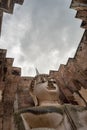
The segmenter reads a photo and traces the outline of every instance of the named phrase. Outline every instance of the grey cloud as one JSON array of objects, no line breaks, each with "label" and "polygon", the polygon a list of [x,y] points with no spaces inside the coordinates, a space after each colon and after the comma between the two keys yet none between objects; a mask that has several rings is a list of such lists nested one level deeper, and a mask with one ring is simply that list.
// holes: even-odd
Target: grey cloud
[{"label": "grey cloud", "polygon": [[[64,1],[65,0],[25,0],[24,4],[22,7],[18,6],[16,6],[15,11],[13,16],[5,16],[4,21],[5,21],[3,26],[4,30],[3,31],[3,35],[1,41],[1,46],[4,47],[4,45],[2,45],[2,41],[4,43],[7,48],[9,52],[9,55],[13,55],[14,57],[14,53],[10,50],[10,47],[13,51],[16,45],[16,48],[18,45],[18,52],[15,52],[19,55],[17,56],[19,57],[15,56],[17,63],[18,64],[23,66],[24,74],[28,72],[28,73],[33,74],[34,68],[34,66],[37,66],[41,72],[48,72],[48,70],[53,69],[58,69],[59,64],[61,63],[65,63],[65,61],[69,58],[67,57],[74,56],[71,54],[74,54],[75,50],[77,47],[83,32],[84,31],[79,28],[81,21],[74,18],[75,14],[75,11],[69,9],[70,3],[72,1],[68,0]],[[28,68],[24,70],[25,67],[29,67]]]},{"label": "grey cloud", "polygon": [[[78,29],[80,22],[81,21],[75,21],[75,19],[73,17],[75,13],[74,13],[72,17],[71,13],[72,15],[72,12],[67,5],[69,5],[66,3],[70,1],[56,0],[55,1],[51,0],[43,0],[45,1],[37,0],[33,0],[32,3],[32,15],[31,13],[32,26],[30,30],[25,33],[26,37],[24,36],[23,40],[22,38],[21,47],[21,48],[23,52],[25,47],[27,50],[27,52],[25,49],[25,53],[29,54],[29,51],[31,55],[32,54],[34,49],[38,47],[40,49],[36,50],[35,50],[37,55],[35,56],[37,57],[39,52],[43,53],[41,52],[45,53],[56,48],[56,49],[61,50],[61,52],[67,51],[70,47],[71,45],[71,50],[75,44],[76,44],[73,39],[77,40],[78,42],[78,34],[80,34]],[[64,43],[63,38],[64,37],[66,37],[66,42],[68,43]],[[74,31],[74,35],[72,34]],[[34,46],[35,48],[31,47]],[[75,25],[75,29],[74,27]],[[76,30],[78,31],[75,31]],[[26,47],[27,45],[27,48]],[[35,55],[35,52],[34,53]]]}]

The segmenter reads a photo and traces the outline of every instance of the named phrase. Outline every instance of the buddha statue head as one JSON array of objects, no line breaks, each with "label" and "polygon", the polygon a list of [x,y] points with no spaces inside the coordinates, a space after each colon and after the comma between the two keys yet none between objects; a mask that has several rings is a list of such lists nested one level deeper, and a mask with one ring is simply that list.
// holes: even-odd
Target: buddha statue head
[{"label": "buddha statue head", "polygon": [[45,74],[46,75],[37,75],[33,80],[30,87],[30,93],[32,97],[35,104],[35,106],[41,106],[45,105],[43,106],[54,105],[58,105],[59,97],[59,89],[55,79],[52,78]]}]

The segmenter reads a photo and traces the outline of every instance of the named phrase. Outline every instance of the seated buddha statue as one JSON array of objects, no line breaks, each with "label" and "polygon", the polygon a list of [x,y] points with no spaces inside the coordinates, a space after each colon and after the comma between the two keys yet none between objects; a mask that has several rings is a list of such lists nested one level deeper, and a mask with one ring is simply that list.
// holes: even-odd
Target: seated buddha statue
[{"label": "seated buddha statue", "polygon": [[37,75],[33,80],[30,87],[30,91],[29,91],[33,99],[35,106],[30,108],[26,108],[19,111],[20,116],[21,115],[25,128],[25,130],[46,130],[44,129],[49,130],[87,130],[87,109],[84,107],[76,106],[67,104],[62,105],[60,104],[59,95],[59,88],[55,80],[47,75]]}]

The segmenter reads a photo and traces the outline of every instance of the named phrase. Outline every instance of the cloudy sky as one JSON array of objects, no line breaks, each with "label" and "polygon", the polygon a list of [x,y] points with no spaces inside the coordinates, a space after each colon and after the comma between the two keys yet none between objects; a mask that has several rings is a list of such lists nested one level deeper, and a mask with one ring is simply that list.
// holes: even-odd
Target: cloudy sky
[{"label": "cloudy sky", "polygon": [[71,1],[72,0],[25,0],[24,4],[22,6],[18,5],[15,6],[14,13],[13,15],[5,14],[4,14],[2,30],[2,35],[0,39],[0,48],[6,49],[8,50],[7,55],[7,57],[12,57],[15,59],[14,62],[14,66],[17,66],[22,68],[22,75],[27,75],[27,76],[31,75],[35,75],[35,66],[40,72],[41,73],[48,73],[50,69],[51,70],[58,70],[60,64],[64,64],[66,63],[68,58],[74,56],[77,47],[81,39],[84,30],[80,28],[81,20],[77,19],[74,18],[76,13],[75,11],[69,8]]}]

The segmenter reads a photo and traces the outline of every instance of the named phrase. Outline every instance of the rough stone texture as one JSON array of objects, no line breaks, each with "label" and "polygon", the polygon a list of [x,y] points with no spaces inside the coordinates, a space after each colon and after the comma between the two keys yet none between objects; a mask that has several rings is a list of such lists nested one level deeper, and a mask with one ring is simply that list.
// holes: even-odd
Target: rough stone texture
[{"label": "rough stone texture", "polygon": [[32,79],[32,77],[21,77],[21,80],[19,84],[17,92],[18,96],[18,107],[19,109],[27,107],[32,106],[34,105],[33,101],[29,93],[29,89]]},{"label": "rough stone texture", "polygon": [[0,118],[0,130],[2,130],[2,118]]},{"label": "rough stone texture", "polygon": [[17,89],[17,85],[20,79],[20,68],[12,67],[13,59],[9,58],[6,58],[5,63],[6,61],[5,68],[5,75],[4,79],[5,85],[3,96],[3,109],[4,113],[3,120],[3,126],[7,126],[2,128],[4,129],[2,130],[5,130],[7,127],[7,130],[10,130],[11,128],[10,124],[11,126],[12,117],[14,110],[14,104],[15,96]]},{"label": "rough stone texture", "polygon": [[[81,20],[87,21],[87,10],[82,10],[84,11],[78,11],[76,15],[76,18],[83,19]],[[84,15],[83,16],[83,14],[84,14]]]}]

